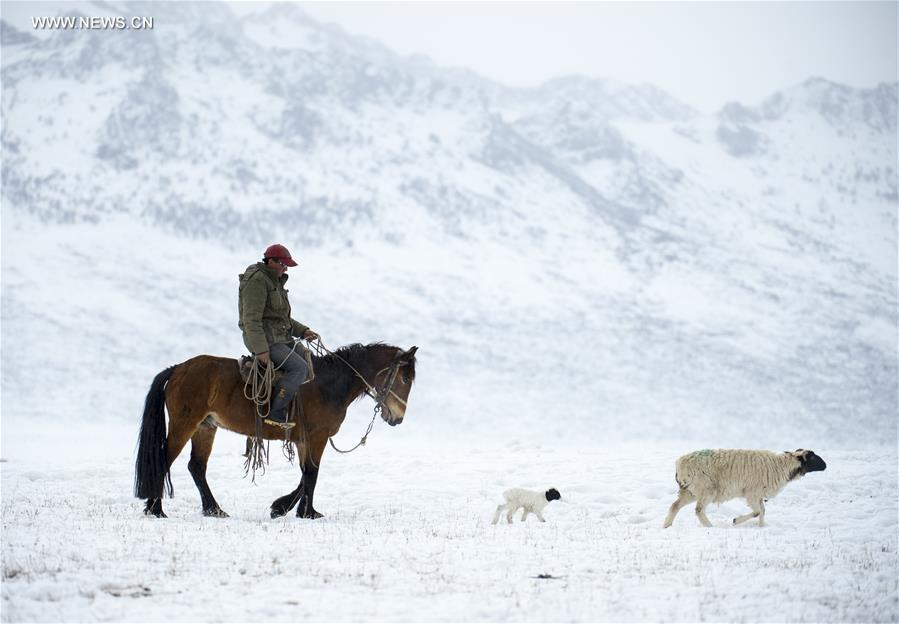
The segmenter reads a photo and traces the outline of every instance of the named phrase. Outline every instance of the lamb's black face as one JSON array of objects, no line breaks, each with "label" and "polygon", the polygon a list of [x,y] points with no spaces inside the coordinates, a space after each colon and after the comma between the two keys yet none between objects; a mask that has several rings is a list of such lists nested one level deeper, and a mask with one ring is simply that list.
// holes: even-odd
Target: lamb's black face
[{"label": "lamb's black face", "polygon": [[812,451],[808,450],[798,449],[796,452],[797,454],[802,453],[798,457],[803,470],[805,473],[817,471],[824,471],[826,468],[826,464],[822,458],[817,455]]},{"label": "lamb's black face", "polygon": [[554,488],[550,488],[552,489],[547,490],[545,494],[547,501],[560,500],[561,498],[559,491]]}]

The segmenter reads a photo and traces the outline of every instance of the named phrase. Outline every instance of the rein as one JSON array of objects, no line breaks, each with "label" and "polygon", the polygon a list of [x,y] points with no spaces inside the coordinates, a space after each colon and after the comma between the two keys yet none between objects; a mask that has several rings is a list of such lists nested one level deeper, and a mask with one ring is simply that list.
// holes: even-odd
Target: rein
[{"label": "rein", "polygon": [[[256,412],[256,436],[249,438],[252,440],[245,464],[245,476],[252,471],[253,475],[252,480],[255,484],[256,469],[261,469],[264,474],[269,455],[267,447],[263,441],[261,431],[262,421],[269,413],[274,374],[284,364],[276,366],[270,359],[263,371],[259,371],[254,357],[253,373],[244,385],[244,396],[255,404]],[[341,450],[334,444],[332,436],[328,440],[332,448],[339,453],[347,454],[365,445],[374,425],[377,415],[382,414],[387,398],[392,397],[406,408],[407,403],[392,390],[394,386],[399,370],[405,363],[397,361],[375,373],[375,381],[384,371],[388,372],[384,385],[379,388],[372,386],[359,371],[340,355],[324,346],[320,337],[308,343],[317,356],[321,356],[326,353],[331,355],[348,366],[364,385],[364,392],[376,402],[372,417],[359,443],[348,450]],[[284,447],[289,461],[293,460],[293,450],[290,445],[288,433],[285,429]],[[305,425],[302,414],[302,399],[295,401],[299,407],[296,416],[298,425],[302,426],[305,435]],[[291,347],[294,352],[299,341],[295,341]]]},{"label": "rein", "polygon": [[331,436],[329,442],[332,448],[339,453],[347,454],[366,444],[368,435],[371,433],[376,417],[382,413],[387,398],[391,396],[405,407],[407,403],[392,390],[400,367],[406,364],[396,361],[374,374],[375,381],[384,371],[389,371],[385,384],[379,389],[372,386],[356,368],[340,355],[326,348],[319,337],[316,341],[310,343],[320,356],[323,352],[328,353],[347,365],[362,382],[365,386],[365,393],[376,401],[372,417],[365,432],[358,443],[349,450],[342,450],[336,447]]}]

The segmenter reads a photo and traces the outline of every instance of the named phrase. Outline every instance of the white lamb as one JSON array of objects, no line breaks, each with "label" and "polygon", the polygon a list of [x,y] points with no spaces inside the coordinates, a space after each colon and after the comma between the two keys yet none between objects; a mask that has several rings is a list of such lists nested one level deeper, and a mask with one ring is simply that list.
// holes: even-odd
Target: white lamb
[{"label": "white lamb", "polygon": [[557,489],[552,488],[544,492],[533,491],[519,488],[508,489],[502,494],[506,502],[497,506],[492,523],[497,524],[501,513],[505,508],[507,522],[511,524],[514,513],[520,508],[524,510],[520,521],[525,521],[529,513],[534,513],[541,522],[545,522],[542,512],[543,508],[552,500],[560,500],[561,496]]},{"label": "white lamb", "polygon": [[759,450],[707,449],[681,456],[676,463],[676,480],[680,488],[677,500],[672,504],[662,528],[670,527],[680,509],[696,499],[695,512],[701,524],[707,527],[712,526],[705,513],[705,507],[711,503],[719,503],[743,496],[753,512],[734,518],[733,524],[739,524],[758,516],[758,526],[764,526],[765,508],[764,501],[779,493],[787,483],[810,472],[826,470],[826,463],[812,451],[800,449],[790,452],[777,453]]}]

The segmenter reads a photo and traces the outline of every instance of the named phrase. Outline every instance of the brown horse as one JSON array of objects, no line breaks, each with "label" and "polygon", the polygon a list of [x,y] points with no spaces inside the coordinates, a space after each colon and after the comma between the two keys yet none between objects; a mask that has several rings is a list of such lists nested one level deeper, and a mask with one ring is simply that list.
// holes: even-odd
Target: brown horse
[{"label": "brown horse", "polygon": [[[164,370],[156,376],[147,395],[139,438],[135,472],[135,496],[146,500],[145,514],[166,518],[161,502],[164,490],[173,495],[169,471],[174,461],[190,439],[191,457],[187,467],[201,495],[203,515],[227,517],[214,498],[206,480],[207,463],[218,427],[249,436],[256,435],[255,404],[244,396],[244,384],[235,359],[201,355]],[[297,448],[302,472],[300,483],[294,491],[275,500],[271,506],[271,518],[286,515],[298,502],[297,517],[318,518],[323,516],[313,508],[313,497],[322,455],[328,439],[338,432],[350,404],[373,387],[382,418],[393,427],[402,422],[415,373],[415,346],[407,351],[381,343],[366,345],[352,344],[327,355],[313,357],[315,380],[302,386],[295,401],[302,401],[302,420],[286,434],[280,427],[262,424],[262,438],[283,440],[286,435]],[[165,422],[165,409],[169,412],[168,435]]]}]

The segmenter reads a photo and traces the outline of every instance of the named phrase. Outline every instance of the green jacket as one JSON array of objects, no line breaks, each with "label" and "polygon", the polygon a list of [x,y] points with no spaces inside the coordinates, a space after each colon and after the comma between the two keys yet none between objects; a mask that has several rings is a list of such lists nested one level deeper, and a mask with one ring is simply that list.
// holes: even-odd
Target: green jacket
[{"label": "green jacket", "polygon": [[243,341],[253,354],[267,352],[272,344],[292,342],[293,337],[300,337],[310,328],[290,318],[291,310],[287,295],[288,291],[284,287],[288,277],[287,273],[277,278],[277,273],[261,262],[248,266],[244,273],[239,276],[239,326],[243,333]]}]

